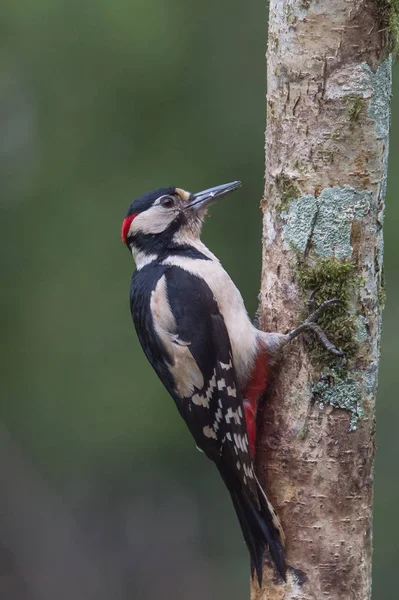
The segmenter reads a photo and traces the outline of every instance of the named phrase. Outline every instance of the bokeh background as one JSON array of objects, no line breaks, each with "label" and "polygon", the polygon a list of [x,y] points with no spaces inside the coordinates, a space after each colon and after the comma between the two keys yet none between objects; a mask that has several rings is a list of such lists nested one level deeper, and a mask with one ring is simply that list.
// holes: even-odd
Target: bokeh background
[{"label": "bokeh background", "polygon": [[[3,0],[0,15],[0,114],[1,304],[0,551],[0,598],[7,600],[170,599],[240,599],[248,597],[248,558],[230,502],[215,470],[195,448],[173,405],[142,355],[130,320],[128,294],[133,262],[120,240],[120,224],[129,203],[146,190],[166,185],[177,185],[193,191],[240,178],[244,189],[213,209],[204,237],[242,290],[250,313],[255,311],[260,273],[260,213],[258,207],[263,189],[265,98],[265,48],[267,17],[264,1],[120,0]],[[386,264],[387,296],[379,390],[375,511],[374,599],[396,599],[399,525],[398,359],[399,355],[397,304],[399,296],[398,248],[399,128],[399,65],[395,65],[392,129],[386,225]]]}]

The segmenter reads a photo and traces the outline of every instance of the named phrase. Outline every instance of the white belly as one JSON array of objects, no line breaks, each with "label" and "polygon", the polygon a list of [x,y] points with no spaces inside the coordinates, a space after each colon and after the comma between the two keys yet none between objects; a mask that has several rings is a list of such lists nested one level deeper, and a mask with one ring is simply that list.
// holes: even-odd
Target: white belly
[{"label": "white belly", "polygon": [[212,260],[201,260],[184,257],[173,256],[165,260],[164,263],[178,266],[204,279],[209,286],[213,293],[225,322],[230,339],[233,355],[233,361],[239,382],[242,386],[248,377],[253,365],[257,349],[257,330],[252,324],[247,314],[241,294],[218,260],[207,250],[207,254]]}]

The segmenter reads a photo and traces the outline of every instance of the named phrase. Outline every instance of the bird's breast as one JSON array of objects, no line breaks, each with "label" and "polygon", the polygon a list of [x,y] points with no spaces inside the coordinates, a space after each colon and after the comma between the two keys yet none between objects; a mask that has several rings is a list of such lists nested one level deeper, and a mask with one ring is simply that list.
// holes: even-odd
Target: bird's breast
[{"label": "bird's breast", "polygon": [[256,328],[252,325],[245,308],[242,296],[228,274],[215,257],[209,260],[200,260],[177,256],[172,256],[165,260],[164,264],[178,266],[203,279],[212,291],[224,320],[229,336],[232,349],[234,364],[239,383],[242,387],[250,375],[256,357],[258,341],[258,334]]}]

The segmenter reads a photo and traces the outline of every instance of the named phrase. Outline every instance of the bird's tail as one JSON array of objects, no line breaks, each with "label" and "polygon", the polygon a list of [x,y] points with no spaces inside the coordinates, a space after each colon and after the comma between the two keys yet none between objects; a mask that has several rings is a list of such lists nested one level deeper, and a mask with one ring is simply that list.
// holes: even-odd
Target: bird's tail
[{"label": "bird's tail", "polygon": [[273,508],[258,481],[256,480],[258,490],[259,502],[259,507],[248,494],[246,490],[241,488],[230,492],[236,513],[241,526],[242,532],[250,554],[252,571],[256,571],[259,584],[261,587],[262,582],[263,560],[267,550],[278,571],[284,580],[286,579],[286,565],[284,555],[284,536],[280,522]]}]

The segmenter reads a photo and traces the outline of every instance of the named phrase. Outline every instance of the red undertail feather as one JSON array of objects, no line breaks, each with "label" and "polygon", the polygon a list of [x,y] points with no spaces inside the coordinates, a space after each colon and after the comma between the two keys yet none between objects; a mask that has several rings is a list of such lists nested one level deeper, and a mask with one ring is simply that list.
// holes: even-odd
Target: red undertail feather
[{"label": "red undertail feather", "polygon": [[256,419],[257,407],[259,399],[266,390],[268,383],[268,378],[270,370],[270,364],[269,357],[265,349],[261,349],[257,355],[250,379],[244,392],[244,408],[248,434],[249,445],[252,458],[254,458],[256,441]]}]

